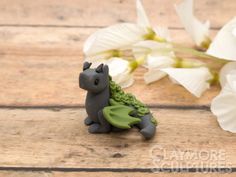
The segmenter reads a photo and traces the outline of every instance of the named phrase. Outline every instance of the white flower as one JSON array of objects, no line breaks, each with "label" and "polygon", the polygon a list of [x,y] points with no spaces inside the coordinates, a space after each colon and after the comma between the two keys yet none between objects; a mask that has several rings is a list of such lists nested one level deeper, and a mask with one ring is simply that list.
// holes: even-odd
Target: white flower
[{"label": "white flower", "polygon": [[177,60],[172,50],[172,46],[167,43],[160,43],[152,41],[144,41],[136,44],[133,49],[136,58],[146,57],[146,62],[145,67],[148,67],[148,72],[144,74],[144,78],[146,83],[148,84],[158,80],[168,75],[174,82],[181,85],[194,95],[200,97],[203,92],[208,89],[210,85],[208,81],[212,78],[212,76],[207,67],[201,67],[203,63],[195,63],[190,61],[188,62],[184,61],[184,65],[193,65],[189,67],[199,67],[197,68],[174,68],[174,63],[175,65]]},{"label": "white flower", "polygon": [[[137,24],[141,27],[147,28],[149,31],[149,35],[151,35],[152,34],[154,36],[149,36],[154,38],[154,40],[161,41],[165,40],[169,41],[171,40],[168,28],[162,27],[152,27],[152,25],[150,23],[146,13],[142,4],[141,0],[136,0],[136,4],[137,20]],[[153,31],[153,34],[152,33]]]},{"label": "white flower", "polygon": [[180,4],[175,6],[176,11],[180,19],[186,30],[194,41],[197,46],[207,49],[211,41],[210,42],[209,33],[209,29],[210,25],[208,21],[204,24],[202,23],[194,16],[193,11],[193,0],[185,0]]},{"label": "white flower", "polygon": [[133,44],[137,42],[156,37],[157,39],[156,33],[160,34],[158,39],[161,40],[162,37],[168,37],[168,32],[161,28],[152,29],[145,11],[140,0],[136,0],[137,18],[137,24],[129,23],[122,23],[113,25],[99,30],[92,34],[86,41],[84,45],[83,51],[85,55],[86,60],[91,62],[95,61],[99,59],[108,59],[112,57],[122,57],[122,50],[131,49]]},{"label": "white flower", "polygon": [[165,68],[170,67],[173,65],[174,61],[171,57],[165,56],[156,56],[148,55],[147,60],[148,73],[147,71],[144,75],[144,79],[147,84],[157,81],[161,79],[167,75],[166,72],[161,71],[161,69]]},{"label": "white flower", "polygon": [[151,83],[160,79],[166,76],[166,73],[161,71],[160,69],[163,68],[171,67],[172,66],[174,62],[173,57],[175,57],[174,53],[172,51],[172,47],[170,44],[157,42],[153,41],[142,41],[136,44],[135,44],[133,48],[133,52],[136,58],[144,58],[145,60],[144,67],[148,68],[148,72],[144,74],[144,79],[147,84]]},{"label": "white flower", "polygon": [[[213,114],[217,116],[217,119],[222,129],[235,133],[236,133],[236,73],[232,74],[232,73],[226,75],[226,82],[221,92],[218,96],[213,99],[211,106],[211,110],[213,113]],[[236,72],[236,67],[235,70]]]},{"label": "white flower", "polygon": [[105,54],[106,58],[108,58],[113,56],[114,52],[115,50],[115,52],[120,49],[124,49],[129,48],[135,43],[144,39],[145,34],[147,34],[147,29],[141,27],[135,24],[127,23],[122,23],[120,24],[112,25],[112,26],[102,29],[99,30],[91,35],[86,41],[84,45],[83,51],[87,59],[88,58],[92,58],[97,55],[104,56]]},{"label": "white flower", "polygon": [[133,74],[131,72],[132,69],[129,62],[128,61],[121,58],[119,58],[115,57],[108,60],[104,60],[101,62],[109,66],[109,74],[112,78],[112,80],[116,82],[118,84],[123,88],[125,88],[131,86],[134,82]]},{"label": "white flower", "polygon": [[100,60],[108,59],[114,57],[128,57],[125,55],[128,50],[132,49],[132,45],[140,41],[151,39],[152,40],[156,40],[161,41],[170,40],[169,32],[167,29],[158,27],[156,28],[152,28],[149,22],[148,18],[140,0],[136,0],[137,18],[137,24],[128,23],[124,23],[113,25],[103,29],[101,29],[92,34],[86,41],[84,45],[83,51],[85,55],[85,60],[91,62],[96,62]]},{"label": "white flower", "polygon": [[220,58],[236,61],[236,17],[235,17],[225,25],[224,26],[218,33],[207,51],[207,53],[213,56]]}]

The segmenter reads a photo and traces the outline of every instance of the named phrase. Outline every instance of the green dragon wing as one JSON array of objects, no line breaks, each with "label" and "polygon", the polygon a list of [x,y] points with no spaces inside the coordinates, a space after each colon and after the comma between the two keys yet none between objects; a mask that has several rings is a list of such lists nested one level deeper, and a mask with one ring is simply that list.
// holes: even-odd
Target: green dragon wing
[{"label": "green dragon wing", "polygon": [[129,115],[134,111],[134,109],[128,106],[121,104],[117,102],[112,99],[110,99],[110,102],[111,106],[108,106],[103,109],[103,114],[105,118],[109,123],[115,127],[123,129],[128,129],[132,127],[130,126],[138,123],[142,121],[141,120],[140,118],[133,117]]}]

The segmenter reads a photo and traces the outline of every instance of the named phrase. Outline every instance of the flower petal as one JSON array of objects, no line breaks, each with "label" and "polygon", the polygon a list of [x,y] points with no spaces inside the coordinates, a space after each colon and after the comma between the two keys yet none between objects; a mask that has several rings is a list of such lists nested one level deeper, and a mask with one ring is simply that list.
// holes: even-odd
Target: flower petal
[{"label": "flower petal", "polygon": [[113,80],[123,88],[128,87],[132,85],[134,81],[133,75],[130,73],[130,69],[131,69],[128,61],[124,60],[120,58],[112,58],[108,60],[107,59],[106,63],[109,67],[109,73]]},{"label": "flower petal", "polygon": [[147,67],[150,68],[156,68],[158,69],[171,67],[174,63],[174,61],[171,57],[167,56],[158,56],[148,55],[147,60]]},{"label": "flower petal", "polygon": [[230,90],[236,94],[236,74],[234,73],[235,74],[230,73],[232,74],[227,75],[227,82],[230,88]]},{"label": "flower petal", "polygon": [[146,84],[149,84],[153,82],[157,81],[161,79],[167,75],[165,72],[159,70],[161,69],[157,68],[151,68],[153,69],[149,69],[149,71],[144,74],[144,80]]},{"label": "flower petal", "polygon": [[211,106],[211,110],[213,113],[213,114],[217,116],[217,119],[222,129],[235,133],[236,133],[236,94],[234,94],[230,92],[223,92],[213,99]]},{"label": "flower petal", "polygon": [[129,23],[123,23],[119,24],[113,25],[112,26],[99,30],[91,35],[86,41],[84,45],[83,52],[84,52],[86,56],[95,54],[109,50],[111,50],[129,47],[133,44],[141,40],[143,40],[143,36],[147,33],[147,30],[135,24]]},{"label": "flower petal", "polygon": [[107,61],[106,63],[109,67],[109,74],[112,76],[116,76],[125,72],[128,70],[130,70],[129,66],[129,62],[126,60],[119,58],[112,58],[108,60]]},{"label": "flower petal", "polygon": [[85,59],[84,60],[88,62],[97,63],[95,62],[102,63],[108,59],[113,57],[112,52],[108,51],[100,53],[99,53],[95,55],[91,55],[85,56]]},{"label": "flower petal", "polygon": [[156,56],[148,55],[145,67],[146,67],[150,70],[144,74],[144,79],[147,84],[148,84],[161,79],[167,75],[165,72],[159,70],[163,68],[171,67],[174,62],[174,61],[171,57],[167,56]]},{"label": "flower petal", "polygon": [[233,32],[232,32],[235,38],[236,36],[236,27],[234,27]]},{"label": "flower petal", "polygon": [[171,38],[170,33],[168,28],[164,27],[154,27],[153,29],[156,34],[160,37],[166,39],[167,41],[171,41]]},{"label": "flower petal", "polygon": [[180,4],[175,6],[176,11],[180,19],[186,30],[192,38],[196,44],[196,45],[201,46],[203,42],[204,42],[208,39],[209,33],[209,22],[207,22],[204,24],[202,23],[194,16],[193,11],[193,0],[185,0]]},{"label": "flower petal", "polygon": [[236,38],[234,34],[234,32],[236,24],[236,17],[234,17],[231,21],[226,24],[218,33],[207,51],[208,54],[221,58],[230,60],[235,61],[236,61]]},{"label": "flower petal", "polygon": [[137,18],[137,24],[144,27],[150,27],[150,23],[146,13],[142,4],[141,0],[136,0],[136,4]]},{"label": "flower petal", "polygon": [[134,78],[132,74],[129,74],[129,76],[128,74],[126,78],[123,77],[123,80],[121,80],[118,82],[117,82],[122,88],[126,88],[132,86],[134,82]]},{"label": "flower petal", "polygon": [[210,85],[209,84],[207,81],[212,78],[212,76],[208,69],[204,67],[200,67],[202,68],[171,68],[161,69],[161,71],[166,72],[170,77],[176,81],[190,92],[197,97],[200,97],[203,92],[208,89]]},{"label": "flower petal", "polygon": [[222,87],[226,84],[227,78],[225,77],[229,74],[235,74],[236,76],[236,62],[230,62],[223,66],[220,72],[220,82]]},{"label": "flower petal", "polygon": [[143,57],[146,58],[149,54],[153,56],[166,56],[173,57],[175,56],[173,52],[172,51],[172,46],[170,44],[158,42],[147,40],[148,41],[143,41],[139,42],[133,46],[133,53],[136,59],[141,58]]}]

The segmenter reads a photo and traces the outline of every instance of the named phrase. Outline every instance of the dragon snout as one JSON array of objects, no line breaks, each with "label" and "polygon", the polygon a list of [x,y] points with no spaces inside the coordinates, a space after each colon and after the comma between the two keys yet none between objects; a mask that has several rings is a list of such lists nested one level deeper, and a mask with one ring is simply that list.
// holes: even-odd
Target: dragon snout
[{"label": "dragon snout", "polygon": [[87,81],[86,76],[84,73],[80,73],[79,78],[79,87],[86,90],[86,79]]}]

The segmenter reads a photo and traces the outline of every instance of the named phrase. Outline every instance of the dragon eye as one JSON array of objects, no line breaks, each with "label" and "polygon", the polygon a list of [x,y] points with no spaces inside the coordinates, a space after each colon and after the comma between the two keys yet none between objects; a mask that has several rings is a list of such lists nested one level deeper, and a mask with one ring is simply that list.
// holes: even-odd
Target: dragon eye
[{"label": "dragon eye", "polygon": [[95,79],[94,84],[94,85],[98,85],[99,83],[99,79]]}]

